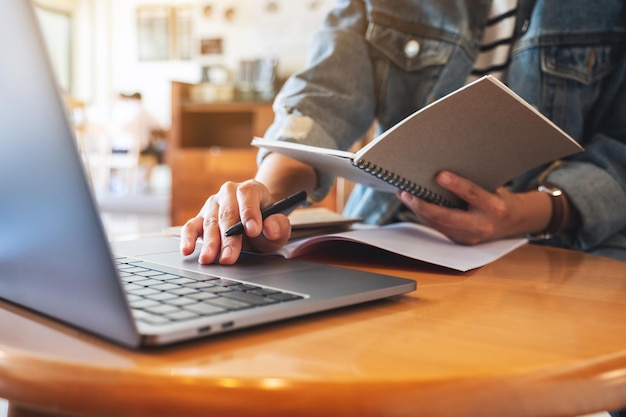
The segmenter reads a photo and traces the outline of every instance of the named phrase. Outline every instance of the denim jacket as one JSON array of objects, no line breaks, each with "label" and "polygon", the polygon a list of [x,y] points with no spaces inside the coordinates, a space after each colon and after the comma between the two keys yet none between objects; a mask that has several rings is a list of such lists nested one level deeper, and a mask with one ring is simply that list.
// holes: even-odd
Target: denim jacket
[{"label": "denim jacket", "polygon": [[[287,140],[346,150],[362,137],[374,121],[382,132],[418,109],[462,86],[466,81],[481,41],[491,0],[339,0],[313,38],[306,68],[290,77],[276,98],[274,105],[275,120],[265,135],[266,139]],[[624,0],[537,0],[533,7],[521,0],[520,10],[528,9],[527,14],[518,17],[518,35],[512,48],[510,65],[504,81],[516,92],[578,141],[586,149],[583,153],[567,158],[561,166],[549,174],[547,180],[563,189],[580,213],[583,225],[575,232],[548,242],[555,245],[613,256],[626,260],[626,40],[626,8]],[[363,217],[367,222],[382,224],[393,220],[402,204],[394,195],[356,186],[346,206],[346,214]],[[515,179],[510,185],[514,191],[527,190],[546,167],[540,167]],[[323,198],[334,179],[328,173],[318,172],[320,186],[314,197]]]}]

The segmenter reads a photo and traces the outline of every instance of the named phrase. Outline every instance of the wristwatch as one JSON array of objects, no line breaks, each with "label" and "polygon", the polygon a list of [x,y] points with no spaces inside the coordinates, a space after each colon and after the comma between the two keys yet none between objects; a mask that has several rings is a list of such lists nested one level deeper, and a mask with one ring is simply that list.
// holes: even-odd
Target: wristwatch
[{"label": "wristwatch", "polygon": [[559,234],[563,230],[565,218],[565,211],[566,197],[562,190],[553,184],[548,182],[540,183],[537,188],[538,191],[546,193],[550,196],[552,205],[552,213],[549,224],[543,232],[538,235],[533,235],[532,239],[549,239],[554,237]]}]

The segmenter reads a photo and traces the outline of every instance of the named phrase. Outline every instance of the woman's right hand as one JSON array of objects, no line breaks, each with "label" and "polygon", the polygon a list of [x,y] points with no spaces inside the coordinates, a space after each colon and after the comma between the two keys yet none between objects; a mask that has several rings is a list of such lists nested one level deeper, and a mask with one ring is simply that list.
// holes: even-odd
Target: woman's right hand
[{"label": "woman's right hand", "polygon": [[[238,259],[243,248],[261,252],[269,252],[277,250],[287,242],[290,236],[291,228],[288,218],[282,214],[274,214],[262,220],[261,209],[274,203],[274,198],[263,184],[256,180],[248,180],[240,183],[230,182],[223,184],[218,193],[209,197],[197,216],[186,222],[182,229],[180,247],[182,255],[187,256],[194,252],[198,238],[203,239],[198,261],[202,264],[208,264],[216,262],[223,264],[234,264]],[[226,230],[240,220],[244,226],[244,231],[243,235],[225,236]]]}]

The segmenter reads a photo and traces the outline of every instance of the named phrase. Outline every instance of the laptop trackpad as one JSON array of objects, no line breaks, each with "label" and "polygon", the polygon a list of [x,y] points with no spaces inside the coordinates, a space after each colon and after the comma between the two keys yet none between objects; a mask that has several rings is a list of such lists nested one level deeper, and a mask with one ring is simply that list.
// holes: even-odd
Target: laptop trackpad
[{"label": "laptop trackpad", "polygon": [[198,245],[195,252],[191,255],[185,257],[180,254],[178,238],[159,237],[135,240],[112,242],[113,254],[131,257],[153,263],[175,268],[219,276],[228,278],[241,279],[256,277],[267,274],[275,274],[285,272],[301,271],[305,269],[317,268],[321,265],[297,260],[287,260],[279,256],[258,255],[247,253],[242,253],[238,262],[233,265],[221,265],[217,264],[199,265],[198,260],[200,245]]}]

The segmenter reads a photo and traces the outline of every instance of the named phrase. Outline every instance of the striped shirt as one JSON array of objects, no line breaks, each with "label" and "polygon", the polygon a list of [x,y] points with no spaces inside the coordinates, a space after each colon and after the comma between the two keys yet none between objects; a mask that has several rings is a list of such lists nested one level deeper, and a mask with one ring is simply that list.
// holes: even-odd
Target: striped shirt
[{"label": "striped shirt", "polygon": [[472,81],[484,75],[491,74],[501,80],[509,64],[511,46],[514,40],[518,0],[493,0],[490,9],[488,19],[479,53],[475,61],[471,75],[468,81]]}]

